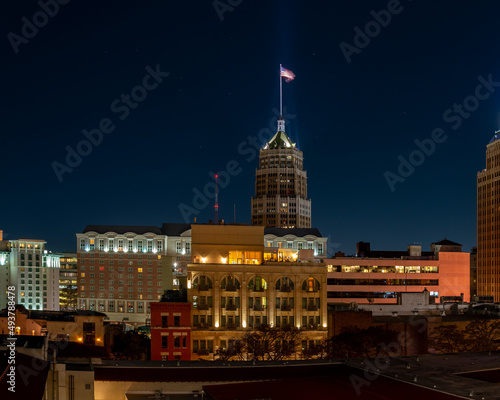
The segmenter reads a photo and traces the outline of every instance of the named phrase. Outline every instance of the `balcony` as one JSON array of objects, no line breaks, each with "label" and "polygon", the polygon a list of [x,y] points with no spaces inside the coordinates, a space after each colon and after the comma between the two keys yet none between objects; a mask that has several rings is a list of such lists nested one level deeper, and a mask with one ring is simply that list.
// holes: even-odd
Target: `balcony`
[{"label": "balcony", "polygon": [[202,349],[198,350],[198,355],[205,355],[205,356],[209,355],[209,351],[206,349]]},{"label": "balcony", "polygon": [[237,306],[234,304],[227,304],[225,307],[226,311],[235,311],[237,310]]},{"label": "balcony", "polygon": [[318,288],[310,289],[312,288],[307,288],[302,290],[307,293],[318,293],[319,289]]},{"label": "balcony", "polygon": [[292,290],[290,286],[284,285],[283,284],[280,288],[280,292],[291,292],[291,290]]},{"label": "balcony", "polygon": [[309,324],[305,326],[302,326],[303,329],[310,330],[318,330],[318,325],[316,324]]},{"label": "balcony", "polygon": [[307,311],[318,311],[318,306],[314,305],[308,305],[307,307]]},{"label": "balcony", "polygon": [[234,285],[226,285],[226,286],[224,290],[228,292],[233,292],[237,291],[237,287]]},{"label": "balcony", "polygon": [[292,309],[291,305],[281,305],[280,310],[283,311],[291,311]]},{"label": "balcony", "polygon": [[199,284],[196,289],[199,291],[207,291],[211,289],[212,288],[205,284]]},{"label": "balcony", "polygon": [[253,308],[254,311],[263,311],[265,310],[265,306],[259,305],[254,305]]},{"label": "balcony", "polygon": [[198,310],[207,310],[211,307],[207,304],[198,304],[197,307]]},{"label": "balcony", "polygon": [[196,327],[196,328],[200,330],[206,330],[212,328],[206,323],[200,323],[194,326]]},{"label": "balcony", "polygon": [[227,324],[225,327],[225,329],[230,330],[235,330],[239,327],[237,325],[233,323],[234,324]]},{"label": "balcony", "polygon": [[255,288],[250,288],[251,291],[256,292],[264,292],[264,288],[263,287],[257,288],[253,287]]}]

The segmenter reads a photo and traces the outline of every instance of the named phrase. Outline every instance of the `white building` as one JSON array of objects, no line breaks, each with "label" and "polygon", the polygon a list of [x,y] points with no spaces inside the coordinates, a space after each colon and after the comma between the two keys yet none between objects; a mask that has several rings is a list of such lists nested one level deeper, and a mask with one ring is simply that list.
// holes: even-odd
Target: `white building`
[{"label": "white building", "polygon": [[15,302],[33,310],[59,310],[59,283],[60,255],[53,254],[45,250],[46,241],[40,240],[24,239],[4,241],[0,232],[0,274],[1,278],[0,309],[6,308],[8,286],[15,286]]},{"label": "white building", "polygon": [[186,275],[185,268],[190,259],[191,249],[190,224],[163,224],[162,227],[152,226],[90,225],[81,233],[77,233],[78,285],[78,309],[105,312],[111,321],[128,321],[136,325],[145,323],[149,317],[149,303],[158,301],[165,290],[180,286],[178,276]]}]

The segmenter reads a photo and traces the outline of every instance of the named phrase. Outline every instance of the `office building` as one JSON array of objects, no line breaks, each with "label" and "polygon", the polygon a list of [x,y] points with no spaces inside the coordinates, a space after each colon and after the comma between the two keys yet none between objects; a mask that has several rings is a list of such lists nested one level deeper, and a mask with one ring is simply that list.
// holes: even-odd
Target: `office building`
[{"label": "office building", "polygon": [[303,154],[290,139],[285,132],[285,120],[281,117],[278,121],[278,130],[271,140],[259,152],[259,167],[256,171],[255,196],[251,200],[251,217],[252,225],[283,228],[311,228],[311,200],[307,198],[307,173],[303,168]]},{"label": "office building", "polygon": [[415,293],[429,290],[431,301],[436,302],[451,300],[470,301],[470,264],[469,253],[461,251],[461,245],[448,240],[432,243],[430,252],[421,252],[421,245],[409,245],[407,251],[371,251],[369,243],[360,242],[357,246],[357,257],[347,257],[340,254],[334,258],[325,260],[328,271],[328,304],[355,302],[359,304],[396,304],[401,293]]},{"label": "office building", "polygon": [[477,174],[477,296],[492,296],[495,302],[500,302],[500,218],[499,216],[500,204],[500,132],[498,130],[488,144],[486,150],[486,168]]}]

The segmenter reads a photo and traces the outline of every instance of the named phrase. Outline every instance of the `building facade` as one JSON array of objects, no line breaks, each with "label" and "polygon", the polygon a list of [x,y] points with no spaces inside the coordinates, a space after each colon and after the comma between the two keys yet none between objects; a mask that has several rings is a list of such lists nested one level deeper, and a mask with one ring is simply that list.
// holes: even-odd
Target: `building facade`
[{"label": "building facade", "polygon": [[151,302],[157,302],[165,291],[174,288],[174,274],[186,276],[185,266],[190,256],[190,224],[164,224],[160,227],[152,226],[122,226],[90,225],[77,235],[78,256],[78,309],[105,312],[110,320],[118,322],[127,321],[133,325],[145,324],[150,318],[149,307]]},{"label": "building facade", "polygon": [[151,310],[151,360],[160,360],[164,361],[173,360],[191,360],[191,304],[186,302],[157,302],[150,304]]},{"label": "building facade", "polygon": [[266,227],[264,230],[264,246],[268,248],[274,248],[277,255],[280,250],[287,249],[292,250],[291,254],[298,254],[297,250],[301,250],[301,259],[325,259],[327,256],[327,238],[323,237],[317,228],[293,228],[289,229],[285,228],[278,228]]},{"label": "building facade", "polygon": [[225,350],[231,342],[243,336],[245,332],[265,324],[276,327],[293,326],[302,329],[309,340],[322,340],[327,335],[326,279],[326,265],[319,259],[302,261],[301,252],[311,253],[311,250],[300,250],[295,248],[267,247],[263,245],[264,227],[229,225],[192,225],[192,248],[193,263],[188,265],[188,300],[192,305],[192,359],[202,358],[213,359],[217,349]]},{"label": "building facade", "polygon": [[290,139],[285,132],[285,120],[281,117],[278,121],[278,131],[259,153],[259,167],[256,171],[255,196],[251,200],[251,211],[252,225],[259,226],[289,228],[311,228],[311,200],[307,198],[307,173],[303,168],[303,154]]},{"label": "building facade", "polygon": [[59,277],[60,255],[50,253],[45,248],[46,242],[42,240],[21,239],[17,240],[0,241],[0,277],[1,292],[0,297],[0,309],[6,308],[8,287],[14,287],[15,302],[31,310],[59,310]]},{"label": "building facade", "polygon": [[[352,257],[338,256],[334,258],[325,260],[328,271],[328,304],[355,302],[359,304],[396,304],[401,293],[412,293],[421,292],[427,289],[435,303],[450,297],[461,298],[465,301],[470,301],[470,262],[469,253],[460,251],[461,245],[447,240],[431,244],[432,252],[421,252],[421,246],[416,245],[408,246],[408,252],[382,251],[370,251],[368,242],[357,248],[362,249],[363,257]],[[443,248],[447,250],[455,249],[451,251],[443,251]]]},{"label": "building facade", "polygon": [[60,309],[62,310],[69,311],[77,309],[77,284],[78,286],[77,277],[77,253],[62,253],[60,260],[59,287],[59,293]]},{"label": "building facade", "polygon": [[500,301],[500,197],[500,131],[497,131],[487,146],[486,153],[486,168],[477,174],[477,294],[480,296],[493,296],[495,302]]}]

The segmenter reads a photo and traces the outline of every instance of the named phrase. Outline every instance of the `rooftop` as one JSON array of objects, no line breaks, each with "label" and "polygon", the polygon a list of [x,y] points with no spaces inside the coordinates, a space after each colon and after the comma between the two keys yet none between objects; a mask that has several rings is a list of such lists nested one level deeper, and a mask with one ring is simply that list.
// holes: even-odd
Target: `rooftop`
[{"label": "rooftop", "polygon": [[278,131],[271,139],[267,144],[264,149],[270,148],[268,149],[287,148],[295,148],[295,143],[292,143],[292,142],[288,136],[284,131]]},{"label": "rooftop", "polygon": [[163,234],[159,227],[153,226],[140,226],[118,225],[88,225],[84,228],[83,233],[91,232],[95,232],[101,234],[112,232],[120,234],[124,234],[130,232],[138,234],[153,233],[159,235]]},{"label": "rooftop", "polygon": [[444,239],[438,242],[434,242],[433,244],[438,245],[455,246],[461,246],[463,245],[449,240],[448,239]]},{"label": "rooftop", "polygon": [[265,227],[264,231],[264,235],[274,235],[278,237],[283,237],[287,235],[294,235],[298,237],[303,237],[309,235],[318,237],[322,237],[320,231],[316,228],[285,228],[269,227]]}]

